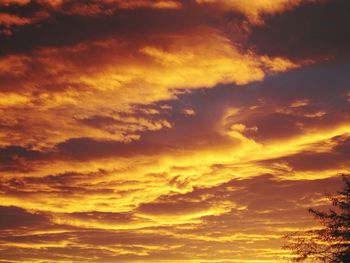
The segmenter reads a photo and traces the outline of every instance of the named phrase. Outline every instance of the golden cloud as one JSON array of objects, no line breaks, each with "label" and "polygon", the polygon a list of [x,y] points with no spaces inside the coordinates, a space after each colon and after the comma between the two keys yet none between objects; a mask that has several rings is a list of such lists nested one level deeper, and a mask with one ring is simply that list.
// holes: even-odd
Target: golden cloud
[{"label": "golden cloud", "polygon": [[246,1],[224,0],[223,1],[219,0],[196,0],[197,3],[202,4],[209,4],[216,5],[223,10],[228,11],[228,10],[238,12],[245,15],[249,18],[251,22],[256,23],[262,23],[261,15],[268,14],[272,15],[277,13],[281,13],[292,8],[307,2],[316,2],[319,0],[266,0]]},{"label": "golden cloud", "polygon": [[[162,35],[151,38],[133,47],[125,40],[115,38],[92,42],[85,42],[72,47],[54,48],[44,48],[36,51],[32,57],[11,55],[0,59],[0,72],[14,77],[5,88],[16,94],[10,95],[18,100],[12,99],[7,110],[6,119],[18,119],[24,107],[27,111],[35,110],[36,114],[23,121],[26,132],[21,135],[19,130],[15,137],[13,129],[2,143],[11,143],[23,145],[30,143],[43,146],[77,137],[85,137],[121,140],[131,140],[138,137],[137,133],[144,130],[158,130],[172,125],[166,120],[150,121],[144,118],[132,117],[122,118],[118,116],[118,112],[133,113],[132,105],[139,104],[145,105],[173,98],[183,89],[209,88],[221,83],[236,83],[240,85],[263,79],[265,75],[264,68],[273,68],[273,71],[284,71],[297,66],[281,58],[271,59],[250,54],[242,54],[218,31],[208,28],[200,28],[179,35]],[[99,128],[86,125],[77,125],[77,121],[93,119],[94,115],[109,118],[110,124]],[[38,143],[34,143],[37,137]],[[56,120],[53,124],[52,119]]]}]

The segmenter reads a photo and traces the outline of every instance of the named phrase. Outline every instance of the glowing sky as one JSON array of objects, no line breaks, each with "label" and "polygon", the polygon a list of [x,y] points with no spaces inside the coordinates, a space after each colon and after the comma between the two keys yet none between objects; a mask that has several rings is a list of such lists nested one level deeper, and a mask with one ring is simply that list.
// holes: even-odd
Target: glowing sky
[{"label": "glowing sky", "polygon": [[0,262],[282,262],[289,252],[281,250],[283,243],[281,236],[289,232],[314,227],[314,222],[307,212],[308,207],[323,208],[327,203],[323,193],[336,191],[342,184],[338,174],[350,172],[350,1],[344,0],[43,0],[0,0]]}]

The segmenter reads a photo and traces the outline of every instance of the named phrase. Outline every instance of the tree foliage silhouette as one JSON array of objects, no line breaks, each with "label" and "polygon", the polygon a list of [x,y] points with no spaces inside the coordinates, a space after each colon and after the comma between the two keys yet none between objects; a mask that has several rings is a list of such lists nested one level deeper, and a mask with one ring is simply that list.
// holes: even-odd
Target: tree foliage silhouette
[{"label": "tree foliage silhouette", "polygon": [[344,189],[333,196],[328,196],[333,206],[326,212],[318,211],[310,207],[309,212],[322,224],[322,228],[318,229],[295,233],[286,236],[288,243],[283,247],[286,249],[291,250],[294,256],[291,260],[293,262],[303,262],[309,259],[313,262],[336,263],[350,263],[350,177],[343,174],[343,180],[345,185]]}]

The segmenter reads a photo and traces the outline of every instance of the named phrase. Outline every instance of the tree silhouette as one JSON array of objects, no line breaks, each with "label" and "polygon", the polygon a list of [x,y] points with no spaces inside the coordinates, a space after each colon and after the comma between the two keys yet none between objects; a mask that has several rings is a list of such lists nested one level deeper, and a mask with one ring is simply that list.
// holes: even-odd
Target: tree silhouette
[{"label": "tree silhouette", "polygon": [[333,207],[326,212],[319,211],[312,208],[308,211],[322,224],[322,228],[316,230],[312,230],[294,233],[284,237],[288,240],[288,244],[283,247],[286,249],[291,250],[294,256],[291,260],[293,262],[302,262],[308,260],[308,259],[319,262],[330,263],[350,263],[350,177],[343,174],[343,180],[345,185],[344,189],[333,196],[329,196],[329,198],[332,203]]}]

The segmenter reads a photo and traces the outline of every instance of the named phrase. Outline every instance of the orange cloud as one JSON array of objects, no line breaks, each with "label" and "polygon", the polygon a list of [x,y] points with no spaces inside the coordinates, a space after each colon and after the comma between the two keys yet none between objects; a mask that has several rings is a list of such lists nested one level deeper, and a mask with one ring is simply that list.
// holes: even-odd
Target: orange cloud
[{"label": "orange cloud", "polygon": [[31,19],[27,18],[21,17],[14,15],[3,13],[1,13],[0,16],[0,25],[11,26],[13,25],[18,26],[22,25],[29,24],[32,22]]},{"label": "orange cloud", "polygon": [[[118,116],[118,112],[133,113],[131,105],[140,104],[145,105],[173,98],[183,89],[209,88],[221,83],[236,83],[241,85],[249,82],[263,79],[265,75],[264,67],[275,67],[273,71],[283,71],[297,66],[283,59],[271,60],[251,54],[242,54],[218,31],[208,28],[200,28],[178,35],[162,35],[148,39],[131,48],[131,42],[117,38],[100,41],[82,43],[72,47],[54,48],[44,48],[35,52],[34,57],[13,55],[0,59],[0,69],[3,74],[9,73],[14,79],[2,88],[19,93],[15,96],[23,98],[17,102],[29,110],[40,109],[36,116],[28,117],[22,124],[27,132],[14,136],[14,131],[7,135],[8,139],[2,142],[20,144],[35,143],[35,136],[39,136],[40,147],[77,137],[85,137],[122,140],[137,140],[139,131],[155,130],[172,127],[168,120],[160,119],[151,122],[145,118],[132,117],[122,118]],[[109,125],[76,125],[96,116],[109,119]],[[6,118],[19,119],[17,107],[13,99]],[[56,119],[55,123],[49,123],[51,119]],[[36,65],[32,71],[32,65]]]},{"label": "orange cloud", "polygon": [[181,8],[182,5],[180,1],[170,0],[158,0],[154,1],[146,0],[132,0],[128,1],[114,0],[91,1],[88,3],[82,3],[70,0],[57,0],[53,1],[49,0],[40,0],[39,3],[50,10],[50,9],[67,14],[74,15],[88,16],[105,15],[112,15],[116,10],[125,9],[149,8],[152,9],[176,9]]},{"label": "orange cloud", "polygon": [[[135,0],[133,1],[127,1],[129,2],[121,1],[117,1],[118,3],[118,7],[123,8],[140,8],[144,7],[159,8],[166,8],[164,9],[171,8],[169,9],[175,8],[179,8],[181,7],[181,3],[180,1],[166,0],[155,1],[145,0]],[[109,1],[107,0],[106,2],[108,3]]]},{"label": "orange cloud", "polygon": [[211,4],[216,5],[226,11],[229,10],[235,11],[243,14],[247,16],[252,22],[257,23],[261,23],[261,15],[268,14],[272,14],[281,13],[294,7],[308,2],[317,2],[318,0],[267,0],[245,1],[223,0],[225,1],[217,0],[196,0],[197,3],[202,4]]},{"label": "orange cloud", "polygon": [[0,4],[7,5],[13,4],[24,5],[28,4],[31,0],[0,0]]}]

